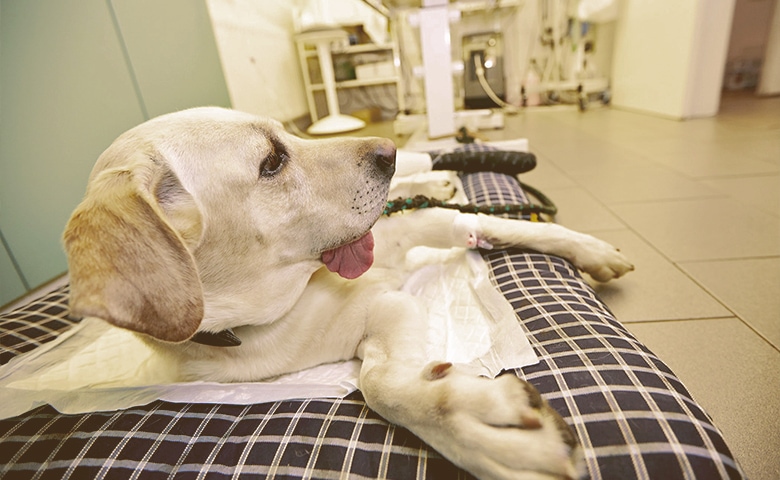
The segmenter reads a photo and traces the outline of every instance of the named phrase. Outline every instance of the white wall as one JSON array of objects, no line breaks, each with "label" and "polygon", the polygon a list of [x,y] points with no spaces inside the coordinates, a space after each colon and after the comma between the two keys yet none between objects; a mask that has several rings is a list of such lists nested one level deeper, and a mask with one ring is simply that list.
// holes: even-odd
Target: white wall
[{"label": "white wall", "polygon": [[612,69],[613,106],[679,119],[713,115],[717,113],[735,0],[623,0],[615,32],[615,46]]},{"label": "white wall", "polygon": [[762,72],[757,91],[758,95],[776,95],[780,94],[780,2],[776,3],[772,18],[771,25],[771,30],[768,37]]},{"label": "white wall", "polygon": [[295,3],[287,0],[206,0],[211,15],[222,65],[233,107],[239,110],[272,117],[282,121],[286,121],[308,114],[304,84],[298,61],[293,34],[294,30],[292,9]]},{"label": "white wall", "polygon": [[689,68],[683,107],[682,118],[714,116],[718,113],[722,89],[727,54],[735,4],[735,0],[699,0],[697,12],[694,21],[692,56]]}]

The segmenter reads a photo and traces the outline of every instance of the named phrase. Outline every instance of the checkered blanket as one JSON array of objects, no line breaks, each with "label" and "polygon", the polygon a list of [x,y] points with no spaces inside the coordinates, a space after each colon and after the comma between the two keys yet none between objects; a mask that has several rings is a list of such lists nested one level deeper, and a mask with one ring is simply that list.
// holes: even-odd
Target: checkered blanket
[{"label": "checkered blanket", "polygon": [[[122,411],[63,416],[50,407],[41,407],[13,419],[0,421],[0,479],[60,478],[332,478],[453,479],[470,478],[402,427],[392,426],[367,408],[359,391],[341,399],[308,399],[242,406],[168,403],[160,401]],[[666,365],[624,329],[569,263],[557,257],[522,251],[497,251],[484,254],[494,283],[512,304],[540,359],[539,364],[514,372],[534,385],[575,430],[584,447],[589,473],[593,479],[734,479],[744,477],[717,428]],[[0,359],[3,363],[56,337],[75,323],[67,317],[67,286],[9,314],[0,315]],[[493,173],[477,173],[464,176],[464,186],[471,201],[483,204],[516,203],[525,199],[513,177]]]}]

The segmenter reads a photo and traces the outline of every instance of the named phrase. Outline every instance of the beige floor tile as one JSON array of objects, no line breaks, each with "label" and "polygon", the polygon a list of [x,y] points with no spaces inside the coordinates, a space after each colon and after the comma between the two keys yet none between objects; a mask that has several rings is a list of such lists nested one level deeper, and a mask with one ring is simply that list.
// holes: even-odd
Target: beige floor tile
[{"label": "beige floor tile", "polygon": [[771,258],[704,262],[682,263],[681,267],[754,329],[771,342],[776,348],[780,349],[780,257]]},{"label": "beige floor tile", "polygon": [[[717,143],[722,145],[726,148],[738,154],[747,155],[754,158],[775,164],[780,163],[780,121],[778,121],[778,126],[769,129],[766,124],[754,127],[748,130],[731,130],[736,132],[736,136],[732,138],[728,137]],[[780,114],[776,115],[780,118]]]},{"label": "beige floor tile", "polygon": [[749,148],[754,151],[764,160],[775,164],[776,165],[780,165],[780,132],[779,134],[780,128],[777,128],[770,136],[752,140],[749,144]]},{"label": "beige floor tile", "polygon": [[665,145],[662,141],[647,147],[647,153],[651,155],[655,161],[695,178],[743,175],[770,174],[780,172],[780,166],[765,159],[763,152],[751,150],[748,145],[740,145],[708,143],[697,144],[683,139],[672,140],[678,147]]},{"label": "beige floor tile", "polygon": [[557,166],[568,173],[611,164],[612,158],[616,156],[604,143],[590,137],[585,136],[571,139],[551,139],[547,141],[541,141],[533,138],[530,143],[532,151],[536,152],[547,157]]},{"label": "beige floor tile", "polygon": [[559,121],[568,128],[587,133],[599,139],[620,140],[628,136],[631,140],[647,138],[657,138],[659,134],[667,134],[679,131],[681,122],[654,116],[616,109],[600,109],[589,111],[584,115],[577,112],[569,112],[558,115]]},{"label": "beige floor tile", "polygon": [[[720,178],[702,180],[703,183],[752,207],[770,214],[780,217],[780,175],[761,176]],[[780,152],[777,159],[780,161]]]},{"label": "beige floor tile", "polygon": [[620,165],[614,165],[610,173],[595,171],[578,172],[575,177],[578,183],[585,186],[595,197],[608,204],[654,200],[662,200],[724,196],[722,192],[701,182],[690,178],[664,166],[651,163],[624,162]]},{"label": "beige floor tile", "polygon": [[[576,131],[560,131],[560,121],[557,115],[552,115],[546,112],[535,112],[528,115],[511,115],[505,116],[505,125],[504,129],[479,131],[479,134],[491,140],[504,140],[518,138],[526,138],[538,141],[555,138],[560,135],[571,137],[579,135]],[[532,150],[535,145],[532,142],[531,146]]]},{"label": "beige floor tile", "polygon": [[717,118],[704,118],[685,121],[681,121],[631,112],[616,111],[620,116],[615,127],[618,135],[612,135],[606,131],[604,134],[596,132],[599,136],[604,136],[616,144],[631,147],[640,146],[642,149],[673,140],[681,139],[687,142],[705,143],[716,141],[726,135],[730,135],[729,130],[724,133],[724,129]]},{"label": "beige floor tile", "polygon": [[727,198],[685,200],[614,205],[610,208],[626,223],[673,261],[702,260],[772,256],[780,256],[780,221],[777,217],[758,211],[746,210],[743,204]]},{"label": "beige floor tile", "polygon": [[625,225],[611,212],[584,189],[580,187],[567,187],[565,188],[554,188],[544,189],[543,193],[549,197],[558,207],[558,212],[555,222],[574,230],[588,233],[609,230],[624,229]]},{"label": "beige floor tile", "polygon": [[578,185],[559,168],[547,158],[541,155],[537,154],[537,166],[532,170],[519,175],[519,180],[532,186],[540,190],[544,193],[547,189],[574,187]]},{"label": "beige floor tile", "polygon": [[592,138],[585,138],[570,142],[562,141],[535,142],[537,151],[548,158],[568,175],[575,177],[582,175],[599,175],[607,177],[613,177],[618,169],[627,165],[633,165],[649,162],[642,155],[628,148],[614,145],[600,139]]},{"label": "beige floor tile", "polygon": [[620,279],[607,283],[591,282],[597,292],[621,322],[658,321],[703,318],[727,317],[733,314],[714,298],[634,233],[628,230],[596,233],[597,237],[608,242],[617,247],[631,259],[637,269]]},{"label": "beige floor tile", "polygon": [[780,106],[780,97],[775,97],[757,96],[754,92],[742,90],[724,90],[721,99],[721,111],[725,116],[734,111],[740,111],[757,115],[770,115],[774,112],[775,116]]},{"label": "beige floor tile", "polygon": [[628,328],[645,344],[670,366],[688,388],[694,397],[708,412],[722,431],[727,442],[750,479],[780,479],[780,431],[777,427],[777,413],[780,408],[780,353],[758,337],[737,319],[720,319],[678,322],[627,324]]},{"label": "beige floor tile", "polygon": [[653,161],[660,163],[692,177],[702,177],[776,173],[780,163],[780,122],[777,113],[780,109],[780,102],[774,101],[774,122],[760,115],[738,113],[723,114],[716,117],[691,120],[682,122],[624,112],[610,111],[606,113],[614,117],[620,116],[620,123],[603,132],[593,131],[596,135],[618,146],[624,147]]},{"label": "beige floor tile", "polygon": [[719,123],[738,133],[747,133],[759,136],[773,130],[780,130],[780,97],[758,97],[749,92],[724,92],[720,106],[720,110],[716,118]]}]

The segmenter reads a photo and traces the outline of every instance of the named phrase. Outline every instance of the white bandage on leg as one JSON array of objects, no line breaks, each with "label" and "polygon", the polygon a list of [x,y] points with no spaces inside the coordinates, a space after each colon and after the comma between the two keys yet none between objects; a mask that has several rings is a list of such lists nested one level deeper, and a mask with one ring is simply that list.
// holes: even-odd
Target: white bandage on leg
[{"label": "white bandage on leg", "polygon": [[477,248],[489,250],[493,249],[493,245],[483,237],[478,218],[476,215],[457,215],[453,222],[453,231],[454,237],[458,242],[455,244],[460,244],[469,249],[477,249]]},{"label": "white bandage on leg", "polygon": [[430,154],[399,149],[396,153],[396,164],[395,177],[402,177],[421,173],[430,172],[432,169],[432,160]]}]

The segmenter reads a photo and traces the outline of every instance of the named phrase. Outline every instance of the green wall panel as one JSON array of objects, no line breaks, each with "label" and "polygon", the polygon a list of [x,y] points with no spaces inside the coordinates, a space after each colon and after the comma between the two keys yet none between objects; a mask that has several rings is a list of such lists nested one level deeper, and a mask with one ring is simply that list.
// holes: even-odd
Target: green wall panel
[{"label": "green wall panel", "polygon": [[190,107],[203,105],[230,106],[230,101],[207,8],[205,1],[179,0],[113,0],[112,5],[116,13],[117,22],[146,108],[150,117]]},{"label": "green wall panel", "polygon": [[[123,131],[153,116],[197,105],[230,105],[205,1],[178,0],[0,0],[0,224],[11,251],[29,284],[37,286],[59,275],[68,268],[59,238],[70,213],[81,200],[91,168],[100,153]],[[6,279],[4,262],[2,276]]]},{"label": "green wall panel", "polygon": [[[26,292],[25,287],[17,273],[14,267],[10,257],[2,242],[0,242],[0,306],[4,305],[21,296]],[[0,231],[0,241],[2,238],[2,231]]]},{"label": "green wall panel", "polygon": [[0,221],[13,254],[31,285],[41,284],[65,271],[67,267],[59,236],[71,212],[83,195],[87,177],[96,158],[112,140],[129,126],[144,120],[107,4],[102,0],[3,0],[0,8],[0,159]]}]

